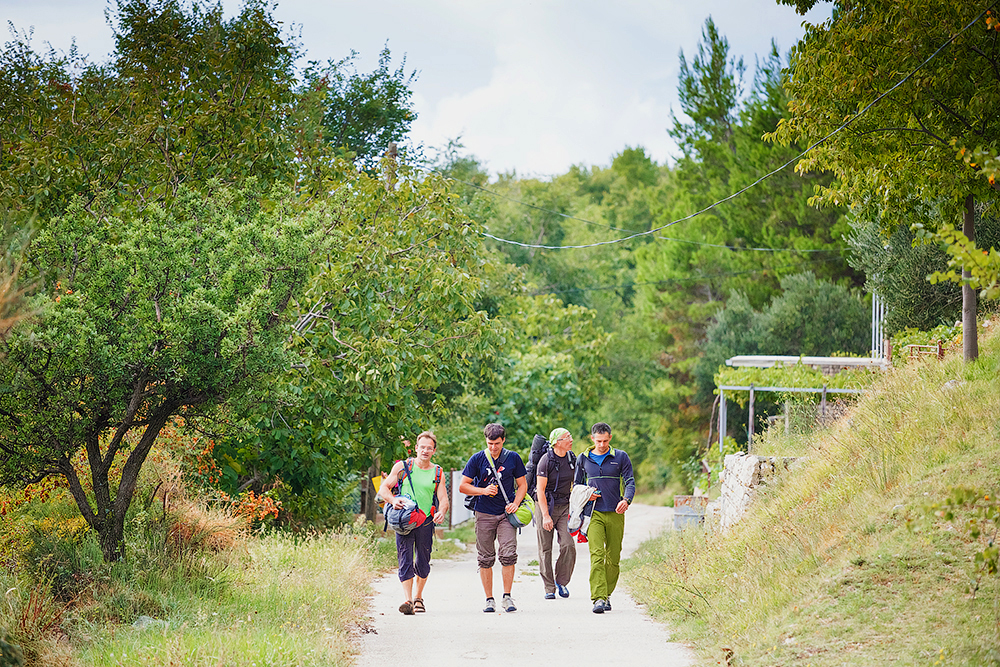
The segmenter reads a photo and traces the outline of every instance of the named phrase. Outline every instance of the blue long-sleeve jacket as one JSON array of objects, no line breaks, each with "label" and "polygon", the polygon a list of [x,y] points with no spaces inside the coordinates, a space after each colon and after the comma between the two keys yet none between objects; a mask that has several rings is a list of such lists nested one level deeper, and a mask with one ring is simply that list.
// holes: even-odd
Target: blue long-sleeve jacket
[{"label": "blue long-sleeve jacket", "polygon": [[624,498],[631,503],[635,494],[635,484],[632,465],[629,457],[624,451],[611,448],[602,463],[598,465],[590,456],[594,446],[590,446],[577,460],[575,483],[589,485],[600,490],[600,497],[596,500],[595,511],[614,512],[620,500]]}]

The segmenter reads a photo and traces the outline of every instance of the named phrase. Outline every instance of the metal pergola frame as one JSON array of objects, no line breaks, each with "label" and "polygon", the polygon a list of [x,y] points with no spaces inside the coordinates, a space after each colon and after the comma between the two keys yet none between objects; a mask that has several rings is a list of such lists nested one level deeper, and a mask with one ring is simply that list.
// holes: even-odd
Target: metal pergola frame
[{"label": "metal pergola frame", "polygon": [[724,439],[726,434],[727,410],[725,391],[749,391],[750,395],[749,404],[748,433],[748,446],[752,446],[754,431],[754,409],[755,391],[799,393],[822,393],[821,408],[825,413],[826,398],[827,394],[860,394],[866,391],[861,389],[839,388],[829,388],[825,385],[821,388],[762,387],[751,384],[747,386],[725,385],[718,386],[720,399],[718,425],[720,454],[724,453]]}]

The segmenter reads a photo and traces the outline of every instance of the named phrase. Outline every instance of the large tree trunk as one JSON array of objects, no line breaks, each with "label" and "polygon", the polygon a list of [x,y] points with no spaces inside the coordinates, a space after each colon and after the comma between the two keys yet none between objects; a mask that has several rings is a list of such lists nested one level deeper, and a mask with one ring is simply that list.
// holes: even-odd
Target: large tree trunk
[{"label": "large tree trunk", "polygon": [[111,497],[111,482],[108,473],[119,450],[110,449],[102,456],[96,437],[88,441],[87,451],[94,501],[93,506],[69,458],[65,456],[59,463],[59,470],[66,479],[71,493],[82,515],[89,525],[97,534],[104,560],[109,563],[121,561],[125,556],[124,529],[127,513],[135,494],[139,473],[160,431],[176,409],[176,404],[167,403],[151,416],[142,436],[125,461],[115,497]]},{"label": "large tree trunk", "polygon": [[104,523],[98,537],[100,545],[105,562],[110,563],[121,561],[125,558],[124,530],[125,518],[124,514],[113,513]]},{"label": "large tree trunk", "polygon": [[[963,308],[962,312],[964,361],[969,362],[978,359],[977,302],[977,294],[974,288],[966,284],[962,284]],[[975,219],[974,196],[970,194],[966,197],[963,219],[963,232],[970,241],[975,242]],[[963,279],[971,278],[971,272],[967,269],[963,269],[962,274]]]}]

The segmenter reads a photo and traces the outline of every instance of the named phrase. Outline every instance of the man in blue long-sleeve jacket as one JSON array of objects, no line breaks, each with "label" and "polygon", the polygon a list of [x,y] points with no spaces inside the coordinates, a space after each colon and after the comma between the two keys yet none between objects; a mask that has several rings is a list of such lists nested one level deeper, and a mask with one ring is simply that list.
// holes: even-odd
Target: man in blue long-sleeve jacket
[{"label": "man in blue long-sleeve jacket", "polygon": [[607,423],[599,422],[591,427],[591,439],[593,443],[578,459],[575,483],[585,484],[598,489],[591,499],[596,501],[588,533],[591,571],[590,576],[591,599],[594,603],[593,613],[601,613],[612,610],[609,598],[616,586],[619,577],[621,553],[625,522],[624,514],[631,503],[635,493],[635,484],[631,461],[624,451],[610,448],[611,428]]}]

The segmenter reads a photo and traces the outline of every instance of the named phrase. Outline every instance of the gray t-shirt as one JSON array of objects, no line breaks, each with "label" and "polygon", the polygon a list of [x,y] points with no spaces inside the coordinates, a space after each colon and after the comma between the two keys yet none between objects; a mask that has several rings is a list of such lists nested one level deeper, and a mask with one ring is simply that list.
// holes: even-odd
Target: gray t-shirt
[{"label": "gray t-shirt", "polygon": [[[559,505],[568,504],[573,483],[574,471],[570,464],[570,456],[568,451],[565,456],[559,457],[551,450],[542,456],[538,463],[537,472],[537,477],[544,477],[548,479],[546,489],[551,495],[554,504]],[[555,464],[550,466],[550,461]]]}]

